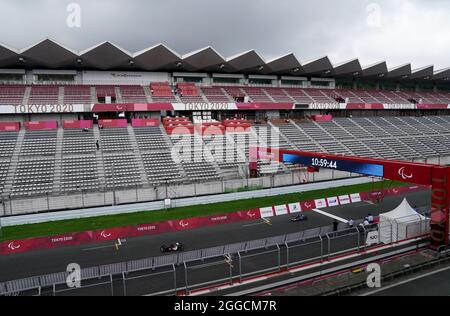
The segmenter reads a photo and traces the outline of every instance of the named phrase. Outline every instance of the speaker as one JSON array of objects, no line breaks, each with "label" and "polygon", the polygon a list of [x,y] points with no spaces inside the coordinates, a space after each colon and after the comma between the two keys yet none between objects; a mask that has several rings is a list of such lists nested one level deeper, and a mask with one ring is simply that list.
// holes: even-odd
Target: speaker
[{"label": "speaker", "polygon": [[258,178],[258,170],[256,169],[251,169],[250,172],[250,178]]}]

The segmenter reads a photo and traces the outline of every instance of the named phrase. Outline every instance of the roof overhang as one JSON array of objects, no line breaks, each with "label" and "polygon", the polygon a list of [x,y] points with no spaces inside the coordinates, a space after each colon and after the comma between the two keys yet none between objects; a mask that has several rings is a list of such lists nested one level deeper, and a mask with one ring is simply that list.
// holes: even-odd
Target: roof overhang
[{"label": "roof overhang", "polygon": [[267,68],[264,73],[278,74],[283,75],[301,75],[305,73],[305,72],[301,64],[293,53],[292,53],[276,58],[267,62]]},{"label": "roof overhang", "polygon": [[53,40],[49,39],[45,39],[21,51],[20,55],[25,61],[25,66],[28,68],[38,68],[42,67],[51,68],[70,68],[77,67],[78,53],[71,49],[67,48]]},{"label": "roof overhang", "polygon": [[54,40],[47,38],[27,48],[19,50],[0,44],[0,68],[41,69],[62,69],[129,70],[152,71],[190,72],[231,73],[263,75],[337,77],[356,77],[364,79],[418,80],[450,81],[450,68],[434,72],[434,66],[429,66],[411,71],[411,63],[388,70],[386,62],[377,63],[363,68],[358,59],[338,64],[333,66],[328,57],[321,58],[301,64],[296,56],[292,53],[267,61],[254,50],[247,51],[226,59],[211,46],[186,54],[182,56],[163,44],[153,46],[133,54],[122,48],[110,42],[103,42],[83,51],[78,52],[64,46]]},{"label": "roof overhang", "polygon": [[327,56],[322,58],[305,63],[302,65],[306,73],[310,75],[331,76],[333,73],[333,67],[328,57]]},{"label": "roof overhang", "polygon": [[230,72],[234,71],[238,72],[247,73],[262,73],[266,67],[266,63],[262,57],[254,50],[251,50],[246,52],[236,55],[227,59],[227,64],[224,68],[225,71]]},{"label": "roof overhang", "polygon": [[19,57],[18,51],[5,45],[1,44],[0,47],[0,67],[13,67],[20,66]]},{"label": "roof overhang", "polygon": [[182,70],[182,60],[181,56],[163,44],[160,44],[153,46],[136,53],[132,56],[135,63],[135,67],[143,70],[150,71],[167,70],[165,71]]},{"label": "roof overhang", "polygon": [[182,61],[184,69],[188,71],[208,71],[206,72],[221,71],[225,66],[225,60],[216,50],[211,47],[207,47],[202,49],[201,49],[182,56]]},{"label": "roof overhang", "polygon": [[412,71],[411,78],[411,79],[424,80],[431,80],[433,79],[434,71],[434,66],[426,66]]},{"label": "roof overhang", "polygon": [[390,79],[410,79],[412,72],[411,68],[411,64],[407,64],[400,66],[390,69],[389,69],[387,77]]},{"label": "roof overhang", "polygon": [[450,82],[450,68],[446,68],[446,69],[439,70],[434,73],[433,80],[440,81],[445,81]]},{"label": "roof overhang", "polygon": [[95,46],[80,53],[80,66],[84,67],[104,70],[113,69],[133,69],[134,64],[131,53],[110,42],[104,42]]},{"label": "roof overhang", "polygon": [[358,59],[353,59],[353,60],[342,63],[335,65],[334,66],[334,75],[336,76],[351,77],[358,77],[362,75],[362,68],[360,63]]},{"label": "roof overhang", "polygon": [[387,76],[388,70],[387,64],[384,60],[383,62],[379,62],[374,64],[363,67],[362,72],[363,79],[364,78],[384,78]]}]

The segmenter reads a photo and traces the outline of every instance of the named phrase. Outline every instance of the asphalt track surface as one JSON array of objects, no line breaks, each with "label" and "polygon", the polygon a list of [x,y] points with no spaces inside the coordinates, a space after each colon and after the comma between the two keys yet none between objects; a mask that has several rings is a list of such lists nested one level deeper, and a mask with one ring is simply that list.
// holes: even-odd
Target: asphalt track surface
[{"label": "asphalt track surface", "polygon": [[367,293],[366,295],[373,296],[450,296],[450,268],[444,268],[446,269],[439,270],[415,277],[406,280],[379,290]]},{"label": "asphalt track surface", "polygon": [[[291,223],[288,216],[282,216],[271,218],[269,224],[263,221],[255,221],[243,222],[185,231],[176,232],[153,236],[145,236],[127,239],[117,251],[112,242],[84,245],[47,250],[30,252],[5,256],[0,256],[0,282],[66,271],[67,265],[74,262],[84,268],[160,256],[159,249],[161,245],[179,241],[183,243],[186,251],[206,248],[299,232],[313,228],[322,227],[332,224],[333,218],[312,211],[307,213],[309,219],[305,222]],[[419,207],[426,207],[430,206],[431,192],[419,192],[396,197],[388,197],[379,205],[364,202],[348,205],[322,209],[323,211],[347,220],[364,218],[369,213],[375,216],[393,209],[399,205],[405,196],[412,205]],[[211,260],[203,263],[204,267],[200,269],[193,268],[189,270],[189,284],[207,282],[222,277],[226,277],[231,267],[222,260],[218,261]],[[131,280],[127,293],[138,295],[153,291],[164,290],[171,287],[170,280],[174,277],[169,273],[158,276],[150,276],[145,283],[155,284],[155,289],[139,284],[131,285],[135,281]],[[273,254],[261,255],[249,253],[246,264],[241,268],[244,273],[264,269],[270,266],[276,265],[277,257]],[[350,246],[355,240],[345,240],[344,238],[332,246],[334,251]],[[298,260],[317,255],[317,250],[302,248],[302,254],[297,254]],[[178,283],[184,283],[184,273],[177,272]],[[102,294],[102,292],[91,292],[77,294]],[[107,291],[108,286],[106,285],[100,291]],[[139,279],[141,284],[146,279]],[[157,288],[159,283],[165,285]],[[135,288],[142,290],[131,291]]]}]

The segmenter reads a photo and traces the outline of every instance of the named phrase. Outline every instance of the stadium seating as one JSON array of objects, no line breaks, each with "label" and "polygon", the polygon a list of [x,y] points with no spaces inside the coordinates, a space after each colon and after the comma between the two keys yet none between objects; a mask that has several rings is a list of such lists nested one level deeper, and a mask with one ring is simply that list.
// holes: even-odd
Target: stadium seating
[{"label": "stadium seating", "polygon": [[78,85],[75,85],[71,86],[65,86],[64,89],[64,104],[88,104],[92,103],[91,96],[91,88],[90,86]]},{"label": "stadium seating", "polygon": [[150,84],[151,94],[152,101],[157,102],[177,102],[177,101],[168,82],[154,82]]},{"label": "stadium seating", "polygon": [[29,104],[58,104],[59,98],[59,87],[54,85],[35,85],[31,87],[30,97],[29,95],[28,105]]},{"label": "stadium seating", "polygon": [[141,86],[120,86],[121,97],[122,99],[122,103],[139,104],[144,104],[148,103],[148,100],[143,87]]},{"label": "stadium seating", "polygon": [[1,132],[0,143],[0,194],[2,194],[7,177],[12,155],[14,151],[17,142],[18,132]]},{"label": "stadium seating", "polygon": [[[450,116],[396,117],[375,117],[335,118],[330,122],[318,122],[306,120],[279,120],[263,125],[256,125],[240,132],[229,132],[219,135],[202,135],[198,133],[185,135],[168,135],[163,126],[133,127],[101,129],[96,126],[90,130],[70,129],[44,130],[40,131],[0,132],[0,195],[21,197],[46,194],[57,194],[84,191],[99,191],[123,188],[131,188],[153,185],[205,182],[244,176],[240,167],[248,164],[249,148],[256,145],[308,151],[391,159],[409,160],[450,156]],[[284,173],[292,166],[273,165],[266,161],[259,161],[258,168],[261,174]],[[190,123],[186,117],[177,119],[185,122]],[[169,123],[177,118],[164,120]],[[94,144],[99,140],[100,149]]]},{"label": "stadium seating", "polygon": [[243,88],[243,89],[249,97],[251,102],[274,102],[274,100],[267,94],[265,92],[262,88],[254,87],[245,87],[247,88]]},{"label": "stadium seating", "polygon": [[304,90],[305,89],[293,88],[286,88],[282,90],[287,93],[288,97],[289,96],[297,103],[307,104],[312,103],[315,101],[308,95],[306,93]]},{"label": "stadium seating", "polygon": [[[363,104],[450,104],[450,93],[444,92],[426,92],[375,90],[323,89],[307,88],[275,87],[231,86],[224,86],[198,87],[193,83],[177,83],[173,89],[168,82],[152,82],[148,91],[146,87],[135,85],[100,85],[96,86],[82,85],[34,85],[30,86],[20,85],[0,85],[0,105],[37,104],[57,104],[61,101],[65,104],[84,104],[97,103],[99,98],[112,97],[113,103],[134,103],[141,104],[150,102],[165,103],[231,102],[239,98],[248,97],[250,102],[263,103],[269,102],[284,103],[332,103],[343,102]],[[29,88],[29,96],[26,95]]]},{"label": "stadium seating", "polygon": [[198,181],[210,181],[219,180],[220,177],[212,162],[213,159],[208,152],[204,148],[202,139],[197,135],[172,135],[171,140],[174,146],[176,153],[188,180],[193,182]]},{"label": "stadium seating", "polygon": [[112,104],[113,102],[114,104],[116,99],[117,101],[117,98],[115,86],[107,85],[100,85],[102,86],[97,86],[95,87],[97,100],[96,99],[96,104],[98,101],[99,103],[101,98],[111,97]]},{"label": "stadium seating", "polygon": [[0,159],[11,159],[17,140],[18,134],[17,132],[1,132],[0,136]]},{"label": "stadium seating", "polygon": [[229,98],[229,97],[223,89],[219,87],[202,87],[201,90],[205,96],[209,103],[227,103],[233,100]]},{"label": "stadium seating", "polygon": [[25,86],[7,85],[5,86],[0,86],[0,105],[15,105],[24,104],[23,100],[24,98],[26,88]]},{"label": "stadium seating", "polygon": [[241,87],[223,87],[223,90],[230,96],[232,100],[236,100],[236,98],[243,98],[247,95]]},{"label": "stadium seating", "polygon": [[62,163],[62,173],[63,173],[61,190],[64,192],[84,191],[88,190],[93,191],[100,189],[100,184],[97,172],[98,168],[97,167],[96,159],[95,155],[86,156],[68,157],[63,158]]},{"label": "stadium seating", "polygon": [[264,88],[264,91],[271,97],[274,102],[281,103],[287,103],[294,102],[294,99],[288,95],[286,91],[284,89],[276,88]]},{"label": "stadium seating", "polygon": [[184,103],[194,103],[205,102],[205,101],[200,94],[200,91],[198,87],[193,83],[177,83],[176,87],[181,100]]}]

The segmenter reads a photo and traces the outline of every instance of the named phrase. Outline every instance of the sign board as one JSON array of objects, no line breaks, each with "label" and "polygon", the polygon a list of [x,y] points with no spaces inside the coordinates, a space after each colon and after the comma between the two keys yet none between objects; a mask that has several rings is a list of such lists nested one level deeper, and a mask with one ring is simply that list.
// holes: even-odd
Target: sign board
[{"label": "sign board", "polygon": [[293,204],[288,204],[289,212],[292,213],[297,213],[302,212],[301,206],[300,203],[291,203]]},{"label": "sign board", "polygon": [[367,234],[366,245],[369,246],[379,244],[380,240],[379,236],[379,232],[377,231],[372,231]]},{"label": "sign board", "polygon": [[326,208],[327,206],[326,200],[324,199],[319,199],[315,200],[316,209],[317,208]]},{"label": "sign board", "polygon": [[357,203],[362,201],[361,197],[359,193],[355,193],[357,194],[351,194],[350,197],[352,203]]},{"label": "sign board", "polygon": [[274,207],[276,216],[285,215],[289,214],[288,213],[287,205],[279,205]]},{"label": "sign board", "polygon": [[266,218],[273,217],[274,215],[273,208],[271,207],[267,207],[265,208],[261,208],[260,210],[261,218]]},{"label": "sign board", "polygon": [[344,196],[339,196],[339,199],[340,205],[346,205],[351,203],[349,195],[342,195]]}]

